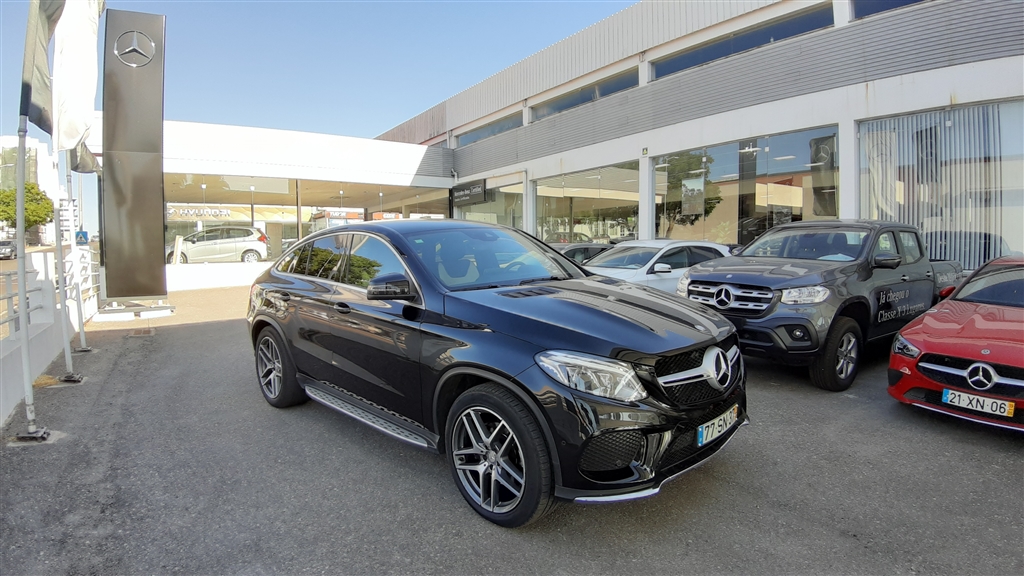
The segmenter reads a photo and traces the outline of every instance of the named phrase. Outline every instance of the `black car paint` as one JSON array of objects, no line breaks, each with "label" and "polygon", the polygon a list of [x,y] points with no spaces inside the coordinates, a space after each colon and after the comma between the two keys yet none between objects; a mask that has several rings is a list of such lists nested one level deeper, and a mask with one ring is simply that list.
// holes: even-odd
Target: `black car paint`
[{"label": "black car paint", "polygon": [[[870,259],[871,250],[882,233],[893,231],[902,256],[904,249],[898,232],[913,232],[920,235],[915,227],[891,222],[864,220],[842,221],[805,221],[776,227],[772,231],[834,229],[839,226],[869,232],[864,248],[854,261],[829,261],[737,255],[700,263],[690,269],[690,282],[702,282],[766,287],[775,293],[769,308],[757,314],[741,314],[718,310],[736,326],[744,353],[799,365],[810,364],[818,354],[836,316],[849,316],[857,321],[865,338],[869,340],[890,336],[939,299],[938,294],[942,288],[957,284],[964,274],[960,263],[930,261],[926,252],[915,262],[904,261],[894,270],[876,267]],[[912,296],[921,301],[913,303],[917,312],[889,318],[887,312],[891,306],[891,302],[880,302],[882,292],[915,286]],[[781,304],[781,290],[816,285],[829,287],[829,297],[819,304]],[[809,340],[799,341],[792,337],[791,329],[799,326],[808,331]]]},{"label": "black car paint", "polygon": [[[573,279],[464,291],[447,291],[423,266],[401,234],[415,223],[354,225],[322,231],[305,241],[336,232],[365,232],[386,240],[395,248],[415,281],[418,297],[410,302],[359,299],[358,289],[269,269],[255,282],[250,299],[249,317],[252,340],[266,325],[276,326],[305,374],[299,380],[305,385],[334,384],[428,432],[437,449],[443,450],[444,419],[452,402],[465,385],[486,380],[505,385],[525,401],[542,426],[555,462],[556,495],[564,498],[628,493],[657,486],[668,477],[716,453],[738,429],[739,425],[675,466],[626,481],[598,482],[584,476],[577,467],[583,445],[596,435],[621,428],[654,433],[702,424],[726,401],[740,405],[739,422],[746,422],[745,373],[737,376],[727,398],[680,408],[670,402],[652,372],[658,358],[717,343],[734,333],[725,317],[678,297],[627,282],[594,276],[578,268]],[[538,352],[554,349],[576,351],[633,363],[650,396],[638,402],[622,402],[572,390],[551,379],[533,360]],[[370,374],[355,380],[345,366],[355,360],[350,341],[357,336],[371,344],[362,349],[370,361],[361,367]],[[337,304],[346,302],[351,310],[338,313]],[[472,226],[476,224],[448,221],[447,226]],[[549,255],[556,252],[537,242]],[[567,267],[576,265],[560,256]]]}]

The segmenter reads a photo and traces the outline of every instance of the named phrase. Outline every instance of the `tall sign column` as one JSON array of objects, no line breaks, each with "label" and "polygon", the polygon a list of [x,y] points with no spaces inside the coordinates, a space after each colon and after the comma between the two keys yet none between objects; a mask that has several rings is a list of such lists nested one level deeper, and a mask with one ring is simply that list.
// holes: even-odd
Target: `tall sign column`
[{"label": "tall sign column", "polygon": [[121,298],[154,299],[166,296],[164,238],[163,133],[165,16],[108,9],[106,13],[103,89],[103,178],[101,197],[101,262],[105,271],[106,298]]}]

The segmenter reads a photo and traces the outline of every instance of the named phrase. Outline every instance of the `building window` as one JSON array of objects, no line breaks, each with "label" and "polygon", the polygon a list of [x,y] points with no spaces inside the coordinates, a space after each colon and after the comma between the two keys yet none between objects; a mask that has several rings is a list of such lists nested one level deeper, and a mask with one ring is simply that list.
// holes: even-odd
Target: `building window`
[{"label": "building window", "polygon": [[523,126],[523,117],[522,113],[517,113],[497,121],[464,133],[457,136],[457,146],[460,147],[497,134]]},{"label": "building window", "polygon": [[931,259],[957,260],[967,269],[975,269],[994,257],[1024,250],[1024,165],[1024,100],[942,110],[863,122],[859,126],[861,197],[866,206],[865,215],[870,218],[902,222],[920,227]]},{"label": "building window", "polygon": [[627,72],[613,76],[537,105],[532,108],[534,121],[539,120],[548,116],[555,114],[636,86],[639,84],[639,70],[635,68]]},{"label": "building window", "polygon": [[924,1],[925,0],[851,0],[853,12],[853,17],[857,19]]},{"label": "building window", "polygon": [[547,243],[608,242],[635,238],[639,199],[639,163],[635,161],[617,165],[543,179],[537,182],[537,236]]},{"label": "building window", "polygon": [[757,28],[741,31],[729,36],[666,58],[653,63],[653,75],[655,79],[788,38],[834,25],[833,9],[830,3],[820,7],[793,15]]},{"label": "building window", "polygon": [[510,185],[486,190],[487,202],[461,207],[461,219],[485,222],[507,226],[523,230],[523,183]]},{"label": "building window", "polygon": [[655,159],[656,236],[684,240],[705,240],[728,244],[745,244],[774,226],[795,221],[837,218],[838,172],[837,127],[821,128],[747,139],[741,141],[664,155]]}]

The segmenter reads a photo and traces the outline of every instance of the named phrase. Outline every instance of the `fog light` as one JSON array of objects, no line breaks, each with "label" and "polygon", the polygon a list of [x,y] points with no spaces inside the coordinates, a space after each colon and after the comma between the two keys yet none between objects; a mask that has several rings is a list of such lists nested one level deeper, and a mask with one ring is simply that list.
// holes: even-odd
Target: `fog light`
[{"label": "fog light", "polygon": [[805,337],[805,333],[802,329],[798,328],[793,330],[793,334],[794,338],[798,339],[802,339]]}]

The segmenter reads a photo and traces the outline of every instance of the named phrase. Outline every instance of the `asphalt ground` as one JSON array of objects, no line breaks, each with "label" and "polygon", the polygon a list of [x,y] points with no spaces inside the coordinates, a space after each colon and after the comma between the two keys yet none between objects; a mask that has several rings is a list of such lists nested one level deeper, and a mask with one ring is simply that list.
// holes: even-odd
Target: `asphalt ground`
[{"label": "asphalt ground", "polygon": [[[22,408],[4,428],[0,456],[0,573],[6,576],[29,574],[625,574],[1024,574],[1024,436],[901,406],[886,395],[886,345],[871,346],[865,369],[848,393],[827,393],[810,386],[804,370],[749,360],[749,403],[752,420],[715,459],[668,485],[654,498],[618,504],[586,505],[563,504],[539,522],[519,530],[500,529],[477,516],[460,497],[442,457],[416,449],[313,402],[284,411],[270,407],[259,394],[244,316],[247,288],[172,293],[176,316],[125,323],[90,323],[87,334],[94,353],[75,356],[75,370],[87,376],[81,385],[36,389],[37,420],[58,438],[44,445],[12,446],[6,440],[25,428]],[[48,373],[64,372],[60,356]],[[152,336],[133,332],[151,326]]]}]

